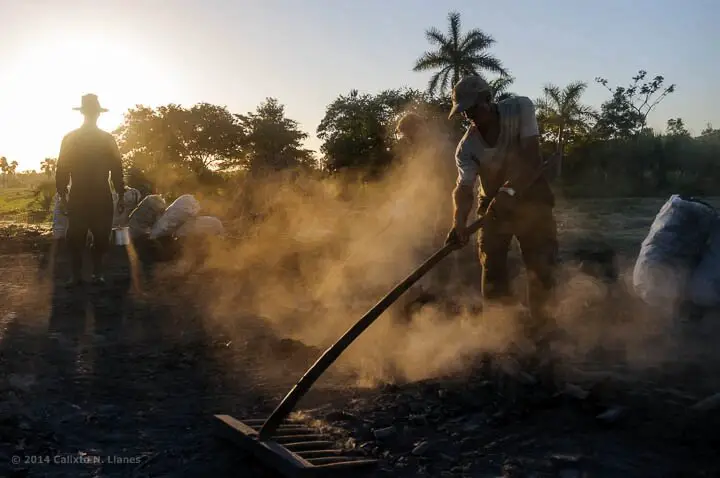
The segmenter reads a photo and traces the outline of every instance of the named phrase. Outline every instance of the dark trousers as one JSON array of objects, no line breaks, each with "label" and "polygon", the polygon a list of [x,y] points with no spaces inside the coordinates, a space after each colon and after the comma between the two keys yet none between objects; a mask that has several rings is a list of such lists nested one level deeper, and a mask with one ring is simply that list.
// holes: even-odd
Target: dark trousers
[{"label": "dark trousers", "polygon": [[113,218],[113,205],[112,198],[108,193],[107,197],[103,196],[88,198],[71,198],[68,207],[68,215],[69,221],[67,235],[67,245],[71,259],[72,274],[77,278],[81,277],[83,252],[86,246],[87,231],[91,231],[93,239],[91,253],[91,257],[93,268],[93,274],[102,273],[102,264],[109,247]]},{"label": "dark trousers", "polygon": [[528,281],[528,301],[531,314],[531,323],[525,323],[531,335],[547,323],[549,316],[547,308],[554,284],[558,250],[557,229],[552,204],[536,201],[519,202],[517,208],[504,217],[496,218],[490,217],[479,233],[479,252],[482,269],[482,293],[485,301],[512,302],[508,266],[508,252],[513,235],[518,239],[527,273]]}]

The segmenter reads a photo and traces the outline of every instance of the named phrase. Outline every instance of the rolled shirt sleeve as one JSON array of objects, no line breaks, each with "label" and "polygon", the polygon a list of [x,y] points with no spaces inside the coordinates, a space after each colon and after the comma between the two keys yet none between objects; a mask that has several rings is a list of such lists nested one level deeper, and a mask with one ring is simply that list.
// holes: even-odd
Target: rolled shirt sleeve
[{"label": "rolled shirt sleeve", "polygon": [[535,107],[532,100],[526,97],[519,97],[518,101],[520,105],[520,123],[519,132],[520,138],[539,136],[539,129],[537,120]]}]

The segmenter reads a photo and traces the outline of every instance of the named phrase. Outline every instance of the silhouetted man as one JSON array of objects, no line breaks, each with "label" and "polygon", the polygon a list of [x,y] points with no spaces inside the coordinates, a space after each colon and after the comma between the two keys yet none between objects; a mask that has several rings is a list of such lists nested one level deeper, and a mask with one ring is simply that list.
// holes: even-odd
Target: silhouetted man
[{"label": "silhouetted man", "polygon": [[478,76],[469,76],[459,81],[452,90],[453,106],[449,116],[461,113],[471,123],[457,147],[455,158],[458,171],[457,185],[453,193],[454,207],[453,226],[447,238],[448,243],[465,244],[468,239],[466,221],[473,203],[476,178],[480,179],[479,215],[487,214],[491,200],[495,199],[488,219],[479,233],[479,250],[482,269],[482,294],[485,302],[511,302],[510,280],[508,272],[508,251],[513,236],[517,237],[528,276],[529,303],[532,320],[525,324],[528,338],[541,339],[538,334],[549,322],[546,307],[553,286],[558,244],[554,209],[554,197],[546,177],[538,174],[543,164],[540,152],[538,126],[532,101],[526,97],[514,97],[495,103],[488,83]]},{"label": "silhouetted man", "polygon": [[[72,278],[69,284],[76,285],[82,284],[82,257],[88,230],[92,233],[93,239],[92,251],[93,283],[104,284],[102,264],[104,256],[108,249],[113,219],[113,201],[108,176],[110,172],[118,198],[117,208],[120,213],[125,210],[123,196],[125,189],[122,172],[121,157],[116,143],[112,135],[98,128],[97,123],[100,114],[108,110],[100,106],[97,96],[93,94],[88,94],[82,97],[81,106],[73,109],[80,111],[84,117],[84,124],[64,137],[62,142],[57,164],[56,179],[56,188],[68,212],[69,224],[66,241],[71,256]],[[68,199],[68,186],[71,180],[71,192]]]}]

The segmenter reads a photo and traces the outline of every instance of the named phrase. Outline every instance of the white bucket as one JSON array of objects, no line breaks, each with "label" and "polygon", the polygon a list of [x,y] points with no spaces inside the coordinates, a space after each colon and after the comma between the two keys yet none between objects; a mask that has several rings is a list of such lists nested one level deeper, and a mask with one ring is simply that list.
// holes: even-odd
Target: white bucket
[{"label": "white bucket", "polygon": [[130,244],[129,227],[117,227],[112,229],[112,233],[111,240],[112,244],[118,246],[126,246]]}]

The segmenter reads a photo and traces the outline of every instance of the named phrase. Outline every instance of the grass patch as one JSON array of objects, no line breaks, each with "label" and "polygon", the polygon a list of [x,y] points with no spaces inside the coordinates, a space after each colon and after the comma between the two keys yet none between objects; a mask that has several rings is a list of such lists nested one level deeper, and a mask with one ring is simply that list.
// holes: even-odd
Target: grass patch
[{"label": "grass patch", "polygon": [[9,215],[28,211],[30,209],[37,209],[35,202],[35,195],[33,189],[29,188],[0,188],[0,215]]},{"label": "grass patch", "polygon": [[[631,198],[571,199],[559,201],[556,213],[561,240],[570,241],[581,238],[601,238],[621,252],[630,255],[638,254],[641,242],[647,234],[652,223],[660,209],[670,196],[661,198]],[[714,207],[720,210],[720,197],[701,198]]]}]

